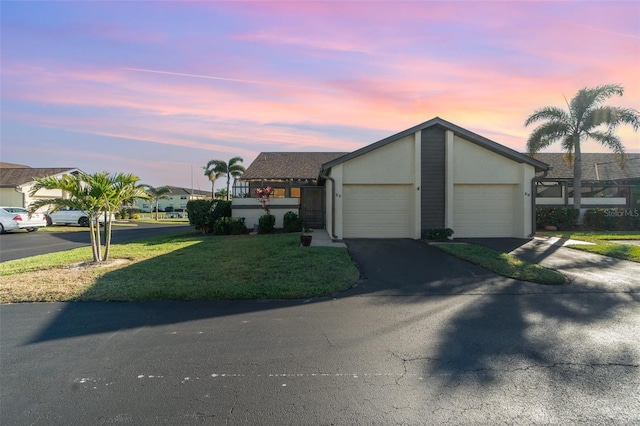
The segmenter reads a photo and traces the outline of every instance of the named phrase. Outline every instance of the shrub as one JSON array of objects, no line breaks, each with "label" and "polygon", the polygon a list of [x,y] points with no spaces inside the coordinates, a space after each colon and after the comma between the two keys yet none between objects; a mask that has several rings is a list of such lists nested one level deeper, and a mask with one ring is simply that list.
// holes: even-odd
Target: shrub
[{"label": "shrub", "polygon": [[127,208],[125,209],[126,213],[126,217],[129,219],[136,219],[138,218],[140,213],[140,209],[133,207],[129,208]]},{"label": "shrub", "polygon": [[245,223],[245,218],[220,217],[214,224],[213,229],[213,233],[216,235],[230,235],[228,234],[237,235],[247,233],[247,229]]},{"label": "shrub", "polygon": [[268,214],[263,215],[259,218],[258,231],[259,234],[274,233],[275,221],[276,219],[274,215]]},{"label": "shrub", "polygon": [[556,226],[558,230],[568,230],[575,224],[579,214],[578,210],[572,207],[538,207],[536,210],[536,227],[540,229],[548,225]]},{"label": "shrub", "polygon": [[174,207],[172,206],[169,206],[165,207],[164,211],[167,212],[172,212],[174,211]]},{"label": "shrub", "polygon": [[283,219],[283,224],[284,232],[289,233],[294,232],[298,232],[302,231],[302,227],[303,225],[302,220],[297,213],[290,211],[285,213]]},{"label": "shrub", "polygon": [[585,225],[596,230],[621,231],[629,231],[640,230],[640,212],[638,209],[616,208],[595,208],[586,210],[584,221]]},{"label": "shrub", "polygon": [[213,204],[211,200],[191,200],[187,202],[187,209],[190,225],[195,226],[196,230],[201,230],[204,235],[208,230],[209,232],[210,221],[212,214]]},{"label": "shrub", "polygon": [[220,218],[227,217],[231,217],[232,215],[231,201],[226,201],[220,200],[214,202],[215,204],[211,214],[210,223],[213,224]]},{"label": "shrub", "polygon": [[441,241],[445,241],[455,233],[451,228],[439,228],[437,229],[430,229],[423,232],[422,237],[430,240]]}]

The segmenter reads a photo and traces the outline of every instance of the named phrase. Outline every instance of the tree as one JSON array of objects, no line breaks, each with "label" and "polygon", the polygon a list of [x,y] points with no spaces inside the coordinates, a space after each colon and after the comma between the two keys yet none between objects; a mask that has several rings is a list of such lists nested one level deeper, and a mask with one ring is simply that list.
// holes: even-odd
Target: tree
[{"label": "tree", "polygon": [[[204,168],[205,170],[205,174],[211,179],[210,175],[214,174],[216,179],[225,175],[227,177],[226,192],[226,200],[230,200],[230,180],[232,176],[235,180],[245,172],[245,168],[240,163],[244,160],[240,157],[232,157],[227,164],[222,160],[215,159],[208,162]],[[214,196],[213,185],[212,186],[212,198],[216,198]]]},{"label": "tree", "polygon": [[169,196],[167,194],[171,193],[171,189],[167,186],[157,187],[158,188],[148,185],[143,185],[147,193],[152,201],[152,203],[155,207],[155,220],[158,221],[158,205],[160,199],[169,199]]},{"label": "tree", "polygon": [[582,169],[581,142],[590,138],[618,154],[621,161],[624,161],[625,150],[620,138],[613,133],[620,124],[630,124],[636,132],[640,125],[640,117],[639,112],[633,109],[601,105],[609,98],[615,95],[622,96],[624,91],[623,87],[617,84],[609,84],[595,87],[580,89],[567,105],[568,111],[555,107],[544,107],[535,111],[525,122],[525,126],[542,121],[543,123],[533,130],[527,142],[527,149],[530,155],[534,154],[560,140],[562,149],[566,151],[573,160],[573,176],[574,208],[581,209]]},{"label": "tree", "polygon": [[222,171],[215,171],[216,165],[209,162],[207,166],[203,167],[204,171],[204,175],[211,181],[211,196],[212,200],[215,199],[215,190],[214,188],[216,179],[217,179],[225,175]]},{"label": "tree", "polygon": [[227,189],[223,188],[222,188],[215,192],[215,198],[218,199],[228,199],[227,195],[228,195]]},{"label": "tree", "polygon": [[[131,203],[135,198],[148,199],[149,197],[137,183],[139,179],[134,175],[122,173],[111,175],[106,172],[92,174],[80,173],[58,177],[51,177],[37,178],[36,182],[31,191],[31,197],[40,189],[54,190],[61,190],[63,194],[61,198],[47,199],[39,199],[30,205],[30,210],[34,211],[43,206],[53,206],[53,211],[57,210],[62,207],[69,207],[86,211],[89,219],[93,261],[99,263],[108,260],[110,250],[111,234],[111,218],[114,213],[124,203]],[[98,217],[101,213],[105,215],[105,244],[104,253],[101,253],[101,245],[100,228],[98,224]]]}]

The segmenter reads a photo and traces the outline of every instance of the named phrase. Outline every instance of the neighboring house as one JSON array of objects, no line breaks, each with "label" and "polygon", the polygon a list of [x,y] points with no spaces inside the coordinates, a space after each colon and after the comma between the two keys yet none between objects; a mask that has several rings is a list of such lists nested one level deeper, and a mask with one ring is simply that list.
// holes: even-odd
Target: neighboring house
[{"label": "neighboring house", "polygon": [[59,198],[63,196],[62,191],[58,190],[40,190],[32,197],[30,194],[32,186],[35,184],[35,179],[50,176],[61,176],[67,174],[75,174],[81,171],[76,168],[32,168],[28,166],[10,163],[0,163],[0,205],[7,206],[14,206],[28,208],[33,201],[44,198]]},{"label": "neighboring house", "polygon": [[283,227],[282,220],[284,214],[289,211],[293,211],[301,216],[306,227],[325,228],[325,215],[324,188],[317,185],[318,173],[322,164],[347,154],[346,152],[261,152],[234,185],[233,212],[233,217],[244,217],[248,228],[258,224],[259,217],[265,213],[261,206],[256,199],[255,189],[271,186],[274,190],[269,203],[270,211],[276,218],[276,227]]},{"label": "neighboring house", "polygon": [[[534,205],[532,193],[535,186],[535,179],[549,168],[546,164],[483,137],[439,118],[435,118],[350,153],[261,153],[241,179],[250,182],[248,194],[254,197],[253,188],[268,185],[285,189],[284,196],[291,195],[302,177],[293,179],[275,171],[291,163],[296,164],[302,159],[311,166],[315,166],[322,154],[335,157],[324,161],[316,170],[316,182],[309,178],[311,171],[305,172],[304,178],[309,186],[301,185],[300,212],[305,204],[304,194],[319,194],[313,201],[324,208],[323,222],[312,227],[326,228],[334,239],[351,238],[420,238],[423,232],[430,229],[453,228],[455,237],[507,237],[526,238],[534,233]],[[249,218],[246,210],[259,203],[254,198],[243,202],[246,206],[237,205],[234,198],[233,215]],[[254,223],[255,217],[245,221],[250,228]],[[271,202],[272,209],[277,198]],[[250,173],[253,169],[261,172]]]},{"label": "neighboring house", "polygon": [[[582,169],[583,173],[581,205],[586,208],[601,207],[640,208],[640,154],[627,154],[625,161],[622,165],[616,155],[612,153],[582,153]],[[537,185],[536,206],[573,206],[573,165],[571,159],[567,154],[559,153],[539,153],[532,157],[550,165],[551,169],[547,174]]]},{"label": "neighboring house", "polygon": [[[211,193],[206,191],[196,190],[166,185],[170,188],[171,192],[167,194],[168,199],[160,199],[158,203],[158,211],[165,211],[167,207],[171,207],[175,211],[182,211],[186,210],[187,201],[193,200],[206,199],[211,199]],[[151,200],[136,200],[135,205],[136,208],[143,212],[151,212],[155,207],[155,203]]]}]

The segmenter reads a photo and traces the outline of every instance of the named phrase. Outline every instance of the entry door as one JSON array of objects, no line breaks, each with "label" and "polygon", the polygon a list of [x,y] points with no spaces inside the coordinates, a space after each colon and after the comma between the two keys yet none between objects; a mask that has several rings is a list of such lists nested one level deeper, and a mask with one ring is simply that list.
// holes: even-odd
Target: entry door
[{"label": "entry door", "polygon": [[324,188],[320,187],[316,187],[304,188],[303,186],[301,196],[301,215],[305,227],[320,229],[325,228],[325,223]]}]

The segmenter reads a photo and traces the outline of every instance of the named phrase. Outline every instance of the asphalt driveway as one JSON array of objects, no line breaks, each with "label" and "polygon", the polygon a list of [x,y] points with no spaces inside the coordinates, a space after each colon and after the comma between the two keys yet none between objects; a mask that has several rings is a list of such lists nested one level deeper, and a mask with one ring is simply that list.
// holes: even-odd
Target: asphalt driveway
[{"label": "asphalt driveway", "polygon": [[509,279],[450,255],[425,242],[406,239],[348,239],[347,244],[351,255],[362,270],[363,279],[344,295],[368,294],[404,296],[470,294],[515,294],[601,292],[605,291],[622,292],[640,292],[640,264],[619,260],[552,245],[536,240],[508,239],[485,239],[463,240],[512,254],[524,260],[557,270],[570,278],[570,284],[561,286],[548,286]]}]

